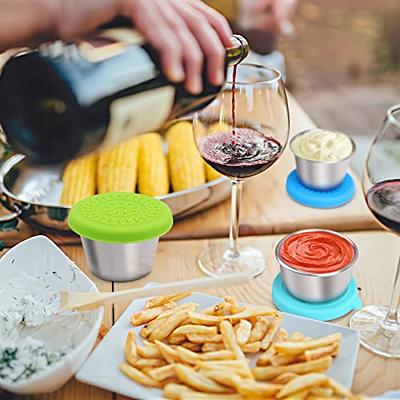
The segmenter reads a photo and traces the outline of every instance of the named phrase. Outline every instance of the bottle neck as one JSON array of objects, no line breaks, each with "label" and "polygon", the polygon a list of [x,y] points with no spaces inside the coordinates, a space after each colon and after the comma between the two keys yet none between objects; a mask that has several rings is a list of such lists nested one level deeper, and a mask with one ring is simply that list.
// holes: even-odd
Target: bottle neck
[{"label": "bottle neck", "polygon": [[226,61],[228,66],[233,66],[240,63],[246,58],[249,53],[249,45],[247,41],[243,36],[239,35],[233,35],[231,41],[232,39],[232,46],[226,49]]}]

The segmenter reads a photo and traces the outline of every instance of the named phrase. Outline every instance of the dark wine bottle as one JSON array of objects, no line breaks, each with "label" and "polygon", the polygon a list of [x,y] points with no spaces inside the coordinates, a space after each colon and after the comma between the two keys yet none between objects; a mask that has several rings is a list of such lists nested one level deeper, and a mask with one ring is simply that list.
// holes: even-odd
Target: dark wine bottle
[{"label": "dark wine bottle", "polygon": [[[182,84],[172,84],[162,72],[158,55],[136,32],[126,28],[107,29],[94,38],[70,45],[64,45],[59,42],[44,46],[37,50],[24,52],[10,59],[4,66],[0,80],[0,122],[8,144],[15,150],[28,156],[33,163],[40,164],[60,163],[96,149],[101,145],[108,146],[144,132],[156,130],[167,121],[204,106],[214,99],[221,87],[211,85],[207,80],[206,67],[203,71],[203,91],[198,95],[192,95],[185,90]],[[243,37],[236,35],[232,38],[232,47],[226,50],[226,67],[241,62],[248,54],[248,43]]]}]

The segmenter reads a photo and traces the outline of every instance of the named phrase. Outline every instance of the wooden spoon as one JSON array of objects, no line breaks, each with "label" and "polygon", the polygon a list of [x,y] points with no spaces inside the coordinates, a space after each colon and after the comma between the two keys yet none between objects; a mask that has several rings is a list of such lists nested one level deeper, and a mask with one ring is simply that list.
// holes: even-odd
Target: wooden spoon
[{"label": "wooden spoon", "polygon": [[172,294],[177,292],[190,291],[196,289],[206,289],[224,286],[243,284],[251,280],[254,275],[248,272],[244,273],[242,272],[214,278],[210,277],[179,281],[171,283],[163,284],[153,287],[137,288],[114,292],[83,292],[61,291],[61,298],[60,311],[83,310],[88,310],[96,308],[108,303],[112,303],[122,299],[126,300],[145,297]]}]

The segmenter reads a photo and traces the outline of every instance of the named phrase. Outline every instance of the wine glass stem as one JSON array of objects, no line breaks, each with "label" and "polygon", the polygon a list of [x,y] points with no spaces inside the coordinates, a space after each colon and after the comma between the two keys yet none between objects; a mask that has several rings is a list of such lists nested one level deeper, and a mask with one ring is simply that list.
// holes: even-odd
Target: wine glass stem
[{"label": "wine glass stem", "polygon": [[239,226],[239,217],[241,200],[242,188],[242,181],[238,180],[232,180],[231,203],[230,229],[229,231],[230,249],[232,256],[239,256],[238,246]]},{"label": "wine glass stem", "polygon": [[390,304],[390,308],[388,313],[382,323],[383,327],[386,329],[395,328],[399,329],[400,324],[398,312],[399,311],[400,295],[400,259],[399,259],[396,273],[395,277],[393,290]]}]

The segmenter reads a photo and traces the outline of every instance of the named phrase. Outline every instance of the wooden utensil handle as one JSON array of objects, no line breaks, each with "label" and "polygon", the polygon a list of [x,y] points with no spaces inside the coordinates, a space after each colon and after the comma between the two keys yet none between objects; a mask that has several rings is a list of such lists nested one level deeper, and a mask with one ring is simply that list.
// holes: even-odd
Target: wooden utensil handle
[{"label": "wooden utensil handle", "polygon": [[252,277],[252,275],[248,273],[235,273],[230,275],[214,278],[210,277],[193,279],[158,285],[154,287],[149,287],[130,289],[112,293],[106,299],[112,301],[118,298],[126,297],[131,299],[138,298],[162,295],[170,294],[178,292],[190,291],[196,289],[212,288],[247,283]]}]

